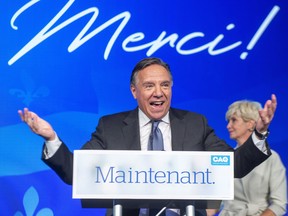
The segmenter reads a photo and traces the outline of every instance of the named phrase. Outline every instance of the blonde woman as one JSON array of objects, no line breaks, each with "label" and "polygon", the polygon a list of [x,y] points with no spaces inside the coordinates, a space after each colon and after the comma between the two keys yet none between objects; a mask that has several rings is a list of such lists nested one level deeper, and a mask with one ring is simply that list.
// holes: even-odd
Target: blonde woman
[{"label": "blonde woman", "polygon": [[[279,156],[275,151],[271,150],[272,154],[268,159],[254,169],[246,176],[240,179],[235,179],[235,193],[234,200],[230,201],[223,201],[222,211],[220,212],[219,216],[271,216],[276,216],[285,215],[287,202],[287,186],[285,168]],[[262,109],[260,103],[252,101],[243,100],[241,101],[237,101],[230,105],[226,114],[226,119],[228,122],[227,128],[231,139],[235,140],[237,144],[236,148],[240,148],[244,142],[252,134],[255,129],[255,125],[259,118],[259,110]]]}]

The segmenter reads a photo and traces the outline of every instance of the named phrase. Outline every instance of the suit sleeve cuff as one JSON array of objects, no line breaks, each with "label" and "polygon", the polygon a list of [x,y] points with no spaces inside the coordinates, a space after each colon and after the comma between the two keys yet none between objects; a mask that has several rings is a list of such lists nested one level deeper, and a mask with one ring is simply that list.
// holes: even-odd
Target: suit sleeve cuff
[{"label": "suit sleeve cuff", "polygon": [[44,150],[43,154],[44,152],[44,158],[47,159],[51,158],[57,151],[61,145],[62,143],[58,136],[57,135],[55,131],[55,135],[56,135],[54,140],[52,141],[46,141],[45,143]]},{"label": "suit sleeve cuff", "polygon": [[266,148],[265,141],[267,140],[263,139],[265,140],[259,140],[253,131],[252,136],[252,138],[253,142],[258,149],[265,154],[268,155],[267,146]]}]

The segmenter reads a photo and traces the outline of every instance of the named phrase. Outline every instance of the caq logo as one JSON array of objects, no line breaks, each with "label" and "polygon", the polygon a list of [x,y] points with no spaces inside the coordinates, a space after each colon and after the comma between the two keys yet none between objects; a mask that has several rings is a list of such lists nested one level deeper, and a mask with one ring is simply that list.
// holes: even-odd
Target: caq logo
[{"label": "caq logo", "polygon": [[214,165],[230,165],[230,156],[228,155],[211,155],[211,164]]}]

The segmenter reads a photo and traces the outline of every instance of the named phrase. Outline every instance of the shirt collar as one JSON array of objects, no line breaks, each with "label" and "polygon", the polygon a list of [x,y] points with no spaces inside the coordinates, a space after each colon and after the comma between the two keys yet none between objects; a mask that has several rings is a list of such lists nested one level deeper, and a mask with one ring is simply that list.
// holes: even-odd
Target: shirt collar
[{"label": "shirt collar", "polygon": [[[140,108],[138,108],[139,112],[138,111],[139,121],[140,127],[142,127],[146,125],[151,121]],[[166,123],[168,124],[170,123],[169,114],[169,110],[168,112],[161,120]]]}]

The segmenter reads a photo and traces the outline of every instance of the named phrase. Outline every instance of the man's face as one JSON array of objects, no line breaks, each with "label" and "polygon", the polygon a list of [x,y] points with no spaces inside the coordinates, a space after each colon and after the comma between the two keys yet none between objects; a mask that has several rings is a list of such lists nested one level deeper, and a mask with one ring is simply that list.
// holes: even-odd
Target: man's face
[{"label": "man's face", "polygon": [[141,110],[151,119],[161,119],[166,115],[169,110],[171,102],[172,92],[172,81],[168,71],[164,67],[154,64],[156,65],[151,65],[138,72],[138,74],[136,78],[136,82],[135,86],[131,85],[130,89],[135,99],[137,99],[138,105]]}]

